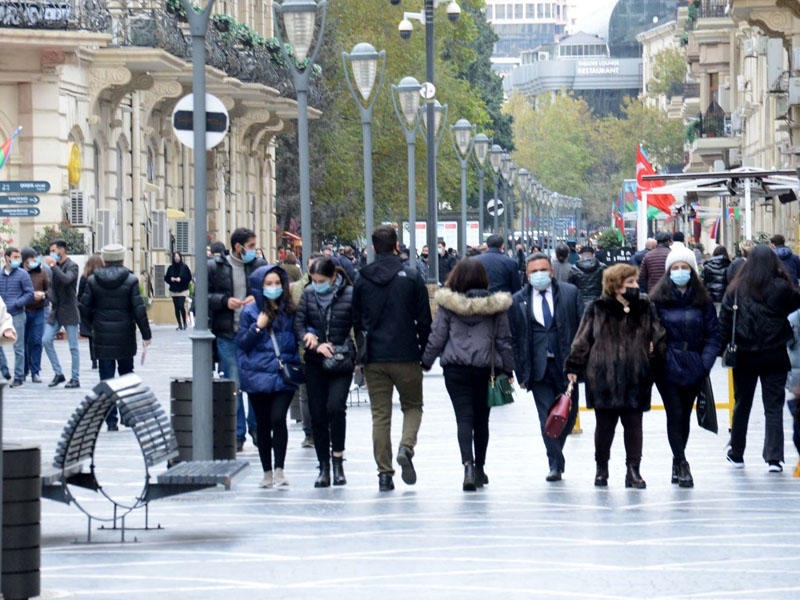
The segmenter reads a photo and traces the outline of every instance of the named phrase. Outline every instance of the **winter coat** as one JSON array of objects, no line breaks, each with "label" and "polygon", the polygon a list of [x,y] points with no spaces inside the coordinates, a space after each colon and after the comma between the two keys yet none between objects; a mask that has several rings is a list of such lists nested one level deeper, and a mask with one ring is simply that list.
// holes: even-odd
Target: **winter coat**
[{"label": "winter coat", "polygon": [[719,255],[711,258],[703,263],[702,278],[704,284],[713,301],[718,303],[721,302],[728,284],[727,272],[731,262],[727,257]]},{"label": "winter coat", "polygon": [[594,257],[581,259],[573,265],[570,272],[569,282],[578,288],[584,306],[586,306],[602,294],[602,281],[603,275],[606,265]]},{"label": "winter coat", "polygon": [[51,268],[51,283],[50,292],[51,310],[48,317],[48,323],[58,322],[62,326],[79,324],[79,314],[77,294],[77,285],[79,277],[79,266],[67,256],[63,262],[54,264]]},{"label": "winter coat", "polygon": [[777,246],[775,251],[784,268],[789,275],[793,283],[797,286],[800,276],[800,257],[794,254],[791,249],[785,246]]},{"label": "winter coat", "polygon": [[[210,327],[215,336],[231,339],[235,337],[234,326],[235,318],[234,311],[228,308],[228,300],[234,295],[233,286],[233,268],[225,255],[212,257],[208,262],[208,304]],[[263,259],[257,258],[245,265],[245,274],[248,279],[256,269],[267,264]],[[258,297],[262,296],[262,287],[260,281],[258,287]]]},{"label": "winter coat", "polygon": [[556,260],[552,262],[553,276],[556,280],[563,282],[569,282],[571,272],[573,265],[567,261],[563,262]]},{"label": "winter coat", "polygon": [[787,378],[786,389],[796,398],[800,397],[800,309],[790,314],[788,318],[792,331],[793,336],[787,345],[787,349],[790,361],[791,370]]},{"label": "winter coat", "polygon": [[666,259],[670,251],[670,247],[663,243],[659,243],[654,249],[647,252],[642,260],[638,282],[641,290],[646,293],[654,288],[665,272]]},{"label": "winter coat", "polygon": [[[544,326],[534,323],[531,303],[533,287],[527,284],[512,297],[513,305],[509,312],[509,321],[512,334],[516,378],[522,384],[529,388],[533,382],[541,380],[545,373],[547,365],[547,335],[534,335],[534,330]],[[570,347],[579,325],[583,307],[577,288],[571,284],[553,280],[551,284],[553,297],[553,316],[551,330],[555,329],[555,342],[553,346],[554,359],[560,372],[570,351]],[[567,383],[566,374],[558,386],[566,389]]]},{"label": "winter coat", "polygon": [[33,312],[44,309],[47,301],[46,296],[50,286],[50,277],[41,265],[36,268],[28,271],[33,286],[34,292],[38,291],[45,292],[45,298],[38,300],[32,300],[25,306],[26,312]]},{"label": "winter coat", "polygon": [[[465,295],[446,288],[442,288],[435,294],[435,301],[439,307],[433,322],[431,333],[422,358],[422,367],[429,369],[438,355],[441,366],[456,365],[479,367],[490,367],[493,361],[496,374],[505,373],[513,377],[514,365],[513,350],[507,312],[512,304],[511,295],[505,291],[492,294],[485,290],[469,290]],[[494,337],[494,356],[492,356],[492,341]]]},{"label": "winter coat", "polygon": [[493,293],[500,291],[508,292],[512,294],[519,290],[521,286],[520,275],[516,261],[508,257],[499,248],[490,248],[475,258],[484,265],[489,279],[489,292]]},{"label": "winter coat", "polygon": [[[187,294],[192,278],[192,273],[188,266],[182,260],[178,263],[171,263],[167,270],[163,280],[169,285],[169,292],[175,295],[189,295]],[[180,278],[180,282],[173,282],[171,278]]]},{"label": "winter coat", "polygon": [[5,267],[0,274],[0,296],[3,300],[6,306],[8,313],[15,316],[24,312],[26,305],[32,301],[34,296],[34,290],[31,278],[27,271],[22,267],[19,267],[6,271]]},{"label": "winter coat", "polygon": [[80,301],[81,316],[89,328],[92,334],[91,342],[97,359],[118,360],[135,356],[137,351],[136,326],[140,330],[143,340],[152,339],[145,305],[140,292],[138,278],[120,263],[112,263],[96,270],[88,279]]},{"label": "winter coat", "polygon": [[653,373],[651,361],[663,356],[665,333],[648,298],[644,295],[629,305],[630,312],[626,313],[621,303],[614,297],[603,295],[587,307],[566,363],[566,372],[585,376],[588,408],[645,411],[650,410]]},{"label": "winter coat", "polygon": [[248,278],[250,292],[256,300],[244,308],[240,316],[239,327],[235,339],[237,346],[237,361],[239,370],[240,390],[250,393],[270,393],[295,390],[296,386],[284,382],[279,372],[280,368],[270,334],[270,329],[274,333],[280,352],[281,360],[286,364],[300,364],[297,340],[294,331],[295,314],[287,312],[283,297],[279,298],[279,310],[274,322],[264,329],[256,332],[256,322],[267,301],[263,295],[263,280],[269,272],[276,271],[284,283],[288,286],[288,275],[279,265],[263,265],[254,270]]},{"label": "winter coat", "polygon": [[[82,315],[81,317],[79,327],[79,335],[84,337],[91,338],[92,334],[91,328]],[[79,311],[80,309],[80,301],[85,292],[88,278],[81,274],[79,281],[78,286]]]},{"label": "winter coat", "polygon": [[673,297],[667,302],[660,302],[653,299],[659,320],[666,332],[666,351],[663,362],[657,367],[656,379],[684,386],[690,386],[700,383],[710,371],[722,348],[719,332],[719,325],[713,301],[701,306],[694,305],[695,292],[691,285],[683,295],[671,281],[668,285]]},{"label": "winter coat", "polygon": [[[296,315],[294,324],[296,339],[301,344],[306,333],[311,333],[317,336],[320,344],[327,342],[337,345],[348,343],[354,353],[355,348],[351,341],[351,334],[353,326],[353,288],[339,275],[332,291],[333,297],[328,308],[324,309],[317,300],[317,294],[311,285],[304,288]],[[321,363],[324,357],[316,351],[305,350],[305,361],[310,362]],[[329,326],[327,322],[327,314],[330,314]]]},{"label": "winter coat", "polygon": [[787,316],[800,308],[800,290],[784,279],[776,278],[771,281],[769,286],[763,291],[764,301],[757,301],[748,295],[739,294],[729,289],[724,296],[719,315],[720,331],[723,347],[730,343],[732,335],[733,307],[734,301],[738,304],[735,342],[738,347],[738,368],[768,369],[783,373],[791,368],[786,351],[786,345],[792,338],[792,331]]},{"label": "winter coat", "polygon": [[367,331],[367,353],[366,362],[418,362],[427,343],[431,327],[431,314],[428,290],[420,274],[416,269],[404,268],[400,257],[392,254],[377,254],[374,262],[361,268],[354,286],[353,295],[354,318],[356,331]]},{"label": "winter coat", "polygon": [[443,255],[439,255],[437,263],[438,267],[439,283],[443,285],[445,284],[450,273],[454,267],[457,261],[457,259],[448,252]]}]

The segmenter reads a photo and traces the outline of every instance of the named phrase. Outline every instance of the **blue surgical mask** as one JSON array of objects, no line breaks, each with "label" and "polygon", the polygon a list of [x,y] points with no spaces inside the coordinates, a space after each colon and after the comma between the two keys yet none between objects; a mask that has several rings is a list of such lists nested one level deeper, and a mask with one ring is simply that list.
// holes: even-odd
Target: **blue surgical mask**
[{"label": "blue surgical mask", "polygon": [[246,249],[241,255],[241,260],[245,263],[249,263],[256,259],[257,254],[255,249]]},{"label": "blue surgical mask", "polygon": [[551,282],[551,277],[549,272],[545,271],[537,271],[530,274],[528,279],[533,288],[539,291],[542,291],[547,289]]},{"label": "blue surgical mask", "polygon": [[9,265],[12,270],[15,269],[19,268],[21,265],[21,261],[17,260],[11,260],[10,262],[9,260]]},{"label": "blue surgical mask", "polygon": [[326,294],[331,290],[331,286],[330,282],[325,281],[320,283],[312,282],[312,286],[314,290],[317,294]]},{"label": "blue surgical mask", "polygon": [[683,287],[687,285],[690,281],[691,275],[689,270],[681,269],[674,270],[670,270],[669,274],[670,278],[675,285],[679,287]]},{"label": "blue surgical mask", "polygon": [[58,262],[60,259],[60,254],[56,252],[52,252],[51,251],[50,256],[54,261]]},{"label": "blue surgical mask", "polygon": [[281,296],[283,292],[283,288],[280,286],[270,286],[266,287],[263,287],[262,292],[265,297],[270,300],[277,300]]},{"label": "blue surgical mask", "polygon": [[28,268],[30,269],[34,269],[39,267],[41,265],[39,258],[28,261]]}]

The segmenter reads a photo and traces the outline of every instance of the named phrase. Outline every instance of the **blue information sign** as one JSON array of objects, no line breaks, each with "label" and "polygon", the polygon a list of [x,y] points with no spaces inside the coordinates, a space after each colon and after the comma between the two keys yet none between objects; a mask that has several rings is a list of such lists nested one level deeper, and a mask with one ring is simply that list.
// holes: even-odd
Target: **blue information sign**
[{"label": "blue information sign", "polygon": [[19,207],[0,207],[0,217],[32,217],[39,216],[41,210],[37,207],[17,206]]},{"label": "blue information sign", "polygon": [[47,193],[50,189],[50,184],[46,181],[0,181],[0,193],[33,193],[37,194],[42,193]]},{"label": "blue information sign", "polygon": [[9,195],[7,196],[0,196],[0,205],[34,205],[40,202],[39,196],[33,195]]}]

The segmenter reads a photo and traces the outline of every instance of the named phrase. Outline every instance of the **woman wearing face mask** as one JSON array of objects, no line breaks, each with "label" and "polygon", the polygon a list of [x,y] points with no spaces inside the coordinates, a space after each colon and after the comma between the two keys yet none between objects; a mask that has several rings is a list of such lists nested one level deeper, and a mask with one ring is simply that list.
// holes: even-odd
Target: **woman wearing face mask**
[{"label": "woman wearing face mask", "polygon": [[323,359],[332,357],[334,345],[346,345],[350,356],[355,357],[355,348],[351,336],[353,324],[352,297],[352,283],[342,268],[336,265],[330,257],[321,257],[314,261],[309,268],[310,284],[305,289],[301,298],[295,322],[295,331],[297,339],[301,340],[305,348],[306,382],[315,449],[319,463],[319,474],[315,482],[315,487],[329,487],[331,483],[331,461],[333,465],[333,485],[345,485],[346,481],[343,466],[345,444],[347,399],[353,374],[352,370],[338,371],[325,370]]},{"label": "woman wearing face mask", "polygon": [[642,456],[642,413],[649,410],[653,380],[651,360],[663,354],[664,331],[647,296],[639,294],[637,267],[626,264],[617,264],[605,269],[603,276],[603,294],[586,308],[566,364],[567,377],[574,383],[582,373],[586,379],[587,407],[595,409],[596,423],[595,440],[596,486],[606,486],[608,481],[608,460],[617,422],[621,420],[623,425],[627,469],[624,486],[642,489],[647,486],[640,473],[640,464]]},{"label": "woman wearing face mask", "polygon": [[172,264],[168,267],[163,280],[169,285],[169,291],[173,301],[175,314],[178,326],[177,330],[185,330],[187,327],[187,317],[185,307],[186,298],[189,296],[189,289],[192,278],[192,273],[188,266],[186,265],[180,252],[175,252],[173,255]]},{"label": "woman wearing face mask", "polygon": [[[241,312],[236,339],[240,386],[241,390],[247,393],[256,415],[258,448],[264,476],[259,486],[267,488],[287,486],[288,482],[283,474],[288,437],[286,417],[296,387],[285,382],[280,374],[279,359],[288,364],[300,364],[297,341],[294,332],[295,307],[290,294],[288,276],[280,266],[266,265],[257,268],[250,276],[248,281],[255,301],[247,305]],[[272,335],[279,348],[280,358],[276,354]]]},{"label": "woman wearing face mask", "polygon": [[650,298],[656,307],[659,319],[666,332],[666,350],[664,361],[656,370],[655,381],[664,404],[667,420],[667,434],[673,457],[671,482],[682,487],[693,487],[693,478],[685,454],[690,428],[693,404],[721,349],[718,321],[713,301],[697,274],[696,260],[693,252],[684,247],[675,247],[668,254],[665,265],[665,274],[652,291]]}]

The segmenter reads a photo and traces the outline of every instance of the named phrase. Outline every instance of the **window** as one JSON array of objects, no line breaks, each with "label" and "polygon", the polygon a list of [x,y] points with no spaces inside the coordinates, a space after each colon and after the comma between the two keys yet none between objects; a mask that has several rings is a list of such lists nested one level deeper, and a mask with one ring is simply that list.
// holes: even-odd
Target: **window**
[{"label": "window", "polygon": [[537,4],[537,18],[540,19],[544,18],[544,6],[542,3],[538,3],[540,4]]},{"label": "window", "polygon": [[551,4],[547,3],[546,5],[545,3],[545,18],[547,18],[547,19],[551,18]]},{"label": "window", "polygon": [[515,4],[514,7],[514,18],[518,19],[522,19],[523,17],[523,4],[519,3],[521,4]]},{"label": "window", "polygon": [[495,5],[495,18],[498,19],[504,19],[505,17],[505,5],[503,4],[499,4]]},{"label": "window", "polygon": [[535,4],[531,3],[527,3],[525,6],[525,18],[530,19],[536,18],[535,17]]}]

